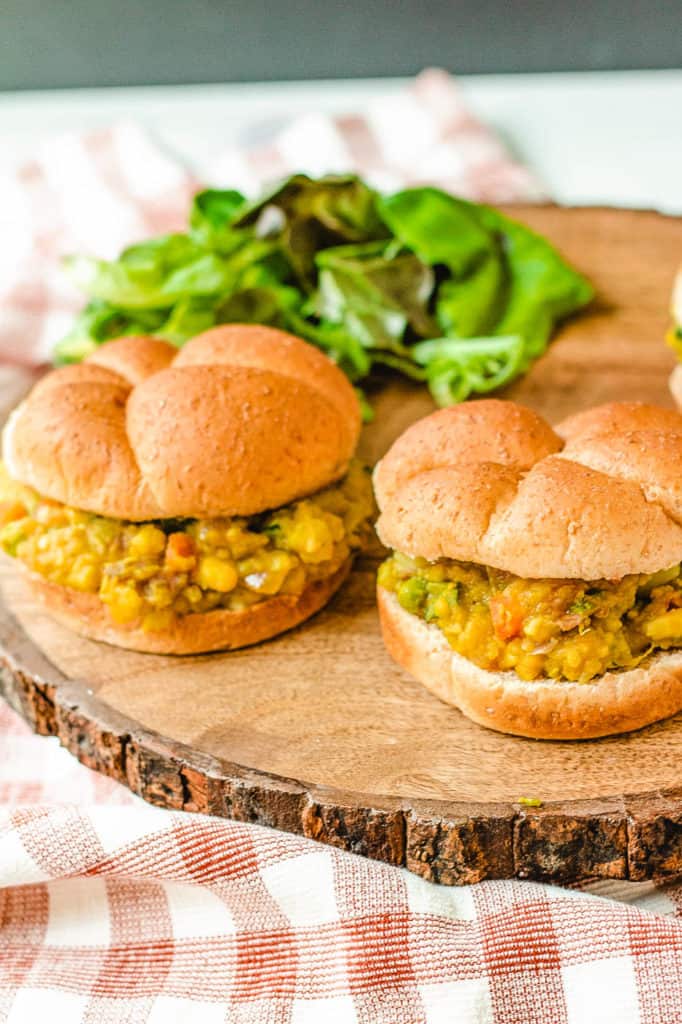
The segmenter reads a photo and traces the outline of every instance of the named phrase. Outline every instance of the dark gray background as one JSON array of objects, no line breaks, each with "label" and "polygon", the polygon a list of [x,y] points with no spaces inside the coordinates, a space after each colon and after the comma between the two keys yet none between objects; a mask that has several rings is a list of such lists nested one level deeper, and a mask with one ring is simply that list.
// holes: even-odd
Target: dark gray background
[{"label": "dark gray background", "polygon": [[365,2],[361,0],[242,0],[241,4],[216,0],[0,0],[0,89],[379,76],[411,74],[428,65],[438,65],[459,73],[680,67],[682,60],[682,0],[625,3],[609,0],[591,2],[488,0]]}]

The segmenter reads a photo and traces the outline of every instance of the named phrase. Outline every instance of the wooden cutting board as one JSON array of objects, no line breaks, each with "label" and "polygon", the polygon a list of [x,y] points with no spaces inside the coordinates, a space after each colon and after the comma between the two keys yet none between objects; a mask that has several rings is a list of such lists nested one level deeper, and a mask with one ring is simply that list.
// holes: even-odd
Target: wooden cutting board
[{"label": "wooden cutting board", "polygon": [[[56,735],[84,763],[119,780],[153,803],[271,825],[407,868],[427,878],[450,884],[513,876],[566,880],[582,876],[641,879],[682,872],[682,715],[626,736],[579,743],[533,741],[499,735],[474,724],[430,695],[391,662],[382,646],[374,604],[376,553],[363,558],[336,599],[312,621],[282,637],[246,651],[182,659],[134,654],[81,639],[53,624],[33,602],[11,566],[3,563],[0,611],[0,689],[37,732]],[[599,296],[590,313],[566,324],[548,353],[509,394],[555,421],[576,410],[610,399],[643,399],[671,406],[666,382],[675,358],[663,343],[673,274],[682,255],[682,222],[648,212],[542,207],[516,209],[515,215],[549,237],[595,283]],[[376,420],[363,437],[363,455],[374,461],[409,423],[432,408],[422,389],[394,384],[375,398]],[[527,806],[519,797],[542,801],[542,806]]]}]

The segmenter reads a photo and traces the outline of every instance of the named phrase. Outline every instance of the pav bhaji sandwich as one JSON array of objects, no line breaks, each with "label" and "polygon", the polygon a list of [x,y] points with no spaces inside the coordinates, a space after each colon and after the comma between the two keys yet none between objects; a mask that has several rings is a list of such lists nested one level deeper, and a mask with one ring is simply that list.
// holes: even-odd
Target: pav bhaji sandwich
[{"label": "pav bhaji sandwich", "polygon": [[408,428],[374,470],[375,489],[381,513],[377,529],[383,543],[394,550],[379,572],[378,595],[384,640],[393,658],[440,698],[459,707],[470,719],[494,729],[527,737],[577,739],[633,730],[682,709],[682,417],[677,413],[638,403],[615,403],[578,414],[552,429],[540,416],[516,404],[491,399],[439,411]]},{"label": "pav bhaji sandwich", "polygon": [[4,466],[0,483],[0,545],[28,571],[33,587],[51,613],[81,634],[140,651],[181,654],[250,645],[294,626],[321,608],[342,583],[354,554],[369,531],[373,508],[370,479],[353,457],[360,430],[360,410],[352,386],[328,358],[307,343],[270,327],[227,325],[193,338],[181,351],[153,338],[127,338],[107,343],[82,364],[57,369],[42,379],[10,418],[3,437]]}]

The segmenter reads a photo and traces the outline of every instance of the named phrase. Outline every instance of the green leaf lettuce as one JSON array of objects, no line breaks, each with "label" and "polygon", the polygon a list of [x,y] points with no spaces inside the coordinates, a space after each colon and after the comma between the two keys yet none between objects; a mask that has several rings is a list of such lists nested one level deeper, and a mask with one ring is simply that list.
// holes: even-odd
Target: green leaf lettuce
[{"label": "green leaf lettuce", "polygon": [[507,385],[543,353],[559,321],[585,306],[594,295],[590,284],[560,256],[550,243],[522,224],[489,207],[461,200],[434,188],[413,188],[383,197],[355,175],[331,175],[317,180],[298,173],[249,202],[236,190],[205,189],[194,197],[187,232],[161,236],[129,247],[113,262],[76,255],[65,259],[65,270],[89,299],[69,333],[55,348],[56,362],[80,361],[103,342],[124,334],[154,334],[177,345],[217,324],[229,322],[266,323],[294,332],[324,350],[356,384],[380,372],[397,372],[426,383],[438,404],[448,404]]}]

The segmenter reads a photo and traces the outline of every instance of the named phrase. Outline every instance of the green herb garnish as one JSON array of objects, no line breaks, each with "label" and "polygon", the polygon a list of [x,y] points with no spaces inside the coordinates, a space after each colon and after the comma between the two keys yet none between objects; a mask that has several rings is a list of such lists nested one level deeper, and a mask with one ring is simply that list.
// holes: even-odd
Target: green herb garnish
[{"label": "green herb garnish", "polygon": [[595,603],[585,596],[582,596],[568,606],[567,611],[570,614],[588,615],[595,609]]}]

